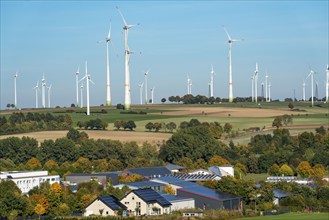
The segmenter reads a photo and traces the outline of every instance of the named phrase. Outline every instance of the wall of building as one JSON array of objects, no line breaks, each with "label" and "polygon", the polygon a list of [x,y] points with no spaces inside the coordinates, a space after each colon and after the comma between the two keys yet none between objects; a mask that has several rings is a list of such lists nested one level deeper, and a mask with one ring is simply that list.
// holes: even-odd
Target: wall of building
[{"label": "wall of building", "polygon": [[[96,199],[98,200],[96,200],[86,208],[86,212],[85,210],[84,216],[94,215],[109,216],[116,216],[116,212],[111,209],[111,208],[106,205],[100,200]],[[103,210],[101,215],[100,210]]]},{"label": "wall of building", "polygon": [[192,198],[191,200],[177,201],[170,201],[171,204],[172,202],[171,211],[174,211],[182,209],[194,209],[195,207],[195,202]]},{"label": "wall of building", "polygon": [[193,198],[195,201],[195,208],[206,209],[206,210],[215,209],[222,209],[223,207],[223,202],[215,200],[201,196],[183,191],[177,190],[177,196],[185,197],[189,198]]}]

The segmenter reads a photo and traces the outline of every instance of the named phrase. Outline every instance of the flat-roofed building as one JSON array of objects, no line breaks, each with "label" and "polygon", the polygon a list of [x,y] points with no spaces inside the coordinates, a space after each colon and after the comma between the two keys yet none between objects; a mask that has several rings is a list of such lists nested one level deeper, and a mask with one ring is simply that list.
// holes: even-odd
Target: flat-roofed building
[{"label": "flat-roofed building", "polygon": [[41,183],[45,182],[49,182],[51,184],[50,185],[54,183],[60,183],[60,176],[58,175],[48,175],[48,171],[9,171],[7,172],[0,172],[0,181],[4,181],[9,180],[13,181],[21,191],[25,194],[35,187],[39,187]]}]

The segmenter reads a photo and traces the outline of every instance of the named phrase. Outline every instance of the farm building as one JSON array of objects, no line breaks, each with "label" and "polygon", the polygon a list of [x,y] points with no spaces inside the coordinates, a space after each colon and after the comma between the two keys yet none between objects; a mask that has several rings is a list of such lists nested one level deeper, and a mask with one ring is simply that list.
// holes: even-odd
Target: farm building
[{"label": "farm building", "polygon": [[195,202],[195,207],[198,208],[206,210],[213,209],[219,209],[238,210],[240,209],[241,199],[242,198],[228,193],[218,191],[199,185],[198,186],[178,188],[177,191],[177,196],[187,197],[192,198],[194,198]]},{"label": "farm building", "polygon": [[149,181],[142,181],[140,182],[129,182],[116,185],[113,186],[113,187],[122,189],[121,188],[126,185],[127,186],[131,189],[133,190],[138,189],[146,188],[150,188],[157,192],[161,192],[165,187],[166,185],[162,183],[155,182]]}]

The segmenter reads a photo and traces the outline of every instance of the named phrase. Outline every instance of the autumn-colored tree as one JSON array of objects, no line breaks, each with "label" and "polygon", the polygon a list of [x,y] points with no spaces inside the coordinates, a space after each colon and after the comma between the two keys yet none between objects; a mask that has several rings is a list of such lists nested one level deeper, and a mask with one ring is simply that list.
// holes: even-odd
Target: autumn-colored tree
[{"label": "autumn-colored tree", "polygon": [[167,184],[163,190],[163,192],[167,194],[176,195],[176,192],[174,188],[169,184]]},{"label": "autumn-colored tree", "polygon": [[125,182],[134,182],[143,181],[143,177],[137,174],[131,174],[127,176],[125,176],[121,174],[119,174],[119,181],[120,183]]},{"label": "autumn-colored tree", "polygon": [[318,179],[322,179],[325,175],[326,174],[326,170],[324,166],[321,164],[315,164],[317,165],[313,166],[313,171],[312,176]]},{"label": "autumn-colored tree", "polygon": [[34,210],[35,213],[40,216],[46,214],[46,210],[43,206],[42,204],[37,204]]},{"label": "autumn-colored tree", "polygon": [[289,176],[293,176],[294,172],[293,171],[290,167],[289,165],[285,164],[284,164],[280,167],[279,171],[280,175]]},{"label": "autumn-colored tree", "polygon": [[268,170],[268,174],[273,176],[277,176],[280,175],[280,166],[279,168],[278,163],[277,165],[276,163],[272,165]]},{"label": "autumn-colored tree", "polygon": [[59,166],[57,162],[53,160],[49,160],[44,164],[43,169],[48,171],[50,172],[55,171],[57,172],[59,170]]},{"label": "autumn-colored tree", "polygon": [[237,178],[241,178],[241,176],[245,176],[247,172],[247,170],[246,166],[238,162],[239,163],[235,164],[234,169],[234,176]]},{"label": "autumn-colored tree", "polygon": [[94,168],[94,172],[104,172],[108,171],[108,166],[109,166],[106,159],[100,159],[92,161],[92,164]]},{"label": "autumn-colored tree", "polygon": [[182,157],[177,161],[174,163],[180,166],[182,166],[188,169],[193,169],[194,167],[193,161],[189,158],[187,157]]},{"label": "autumn-colored tree", "polygon": [[92,164],[89,159],[84,157],[80,157],[77,161],[72,164],[74,168],[75,167],[79,172],[87,173],[90,173],[92,170]]},{"label": "autumn-colored tree", "polygon": [[84,208],[97,197],[97,195],[91,194],[85,194],[81,196],[80,201],[83,208],[84,206]]},{"label": "autumn-colored tree", "polygon": [[229,161],[222,157],[217,155],[214,156],[210,159],[208,163],[210,167],[211,166],[215,166],[226,165],[230,164]]},{"label": "autumn-colored tree", "polygon": [[308,161],[301,161],[297,167],[296,170],[299,176],[303,177],[303,178],[311,176],[313,174],[313,170]]},{"label": "autumn-colored tree", "polygon": [[37,158],[33,157],[31,159],[27,161],[26,166],[29,170],[40,170],[42,167],[41,163]]},{"label": "autumn-colored tree", "polygon": [[199,160],[198,158],[194,164],[195,168],[199,168],[206,169],[208,166],[207,162],[205,162],[205,160],[201,158]]},{"label": "autumn-colored tree", "polygon": [[56,193],[57,194],[62,194],[63,190],[61,185],[58,183],[56,182],[52,184],[50,188],[50,190]]}]

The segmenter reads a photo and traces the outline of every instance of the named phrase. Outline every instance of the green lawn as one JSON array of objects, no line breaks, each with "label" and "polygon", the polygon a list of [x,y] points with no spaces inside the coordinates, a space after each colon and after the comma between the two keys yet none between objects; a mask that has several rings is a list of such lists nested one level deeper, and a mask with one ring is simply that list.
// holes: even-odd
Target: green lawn
[{"label": "green lawn", "polygon": [[257,174],[249,173],[242,179],[248,180],[253,179],[257,181],[255,182],[263,181],[261,180],[266,180],[269,175],[270,174],[265,173]]},{"label": "green lawn", "polygon": [[242,219],[249,220],[289,220],[328,220],[329,218],[329,213],[286,213],[288,214],[274,215],[269,215],[265,216],[255,217],[242,218]]}]

